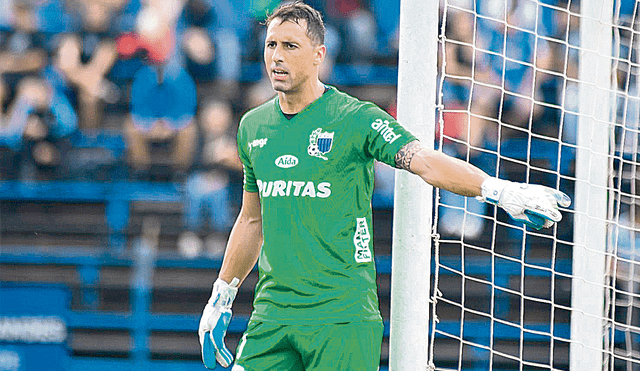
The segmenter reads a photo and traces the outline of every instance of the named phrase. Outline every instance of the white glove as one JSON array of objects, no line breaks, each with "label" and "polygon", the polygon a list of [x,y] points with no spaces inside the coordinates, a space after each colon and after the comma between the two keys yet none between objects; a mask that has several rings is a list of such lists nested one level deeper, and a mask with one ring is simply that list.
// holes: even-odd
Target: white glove
[{"label": "white glove", "polygon": [[533,228],[538,229],[551,227],[554,223],[559,222],[562,218],[562,214],[558,211],[558,206],[567,207],[571,204],[571,199],[563,192],[545,186],[511,182],[506,180],[491,177],[486,179],[482,185],[482,196],[477,197],[478,200],[497,205],[502,208],[515,220],[520,221]]},{"label": "white glove", "polygon": [[234,278],[230,284],[218,278],[214,283],[211,297],[205,306],[203,312],[199,325],[198,335],[201,347],[203,363],[207,368],[212,369],[216,368],[216,362],[225,367],[229,367],[233,361],[234,357],[225,345],[224,340],[226,333],[232,314],[231,307],[237,293],[239,281],[238,278]]}]

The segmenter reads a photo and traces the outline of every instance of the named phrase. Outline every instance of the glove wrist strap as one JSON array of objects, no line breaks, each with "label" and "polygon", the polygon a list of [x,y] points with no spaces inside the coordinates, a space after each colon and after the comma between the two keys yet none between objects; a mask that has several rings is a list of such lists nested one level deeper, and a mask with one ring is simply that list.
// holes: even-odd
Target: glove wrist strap
[{"label": "glove wrist strap", "polygon": [[219,278],[214,282],[213,287],[212,294],[210,300],[214,306],[221,306],[226,308],[230,308],[237,294],[238,290],[239,279],[234,277],[231,283],[228,283],[223,280]]},{"label": "glove wrist strap", "polygon": [[488,177],[482,184],[481,189],[482,195],[481,200],[492,204],[498,205],[503,191],[507,185],[512,182],[493,177]]}]

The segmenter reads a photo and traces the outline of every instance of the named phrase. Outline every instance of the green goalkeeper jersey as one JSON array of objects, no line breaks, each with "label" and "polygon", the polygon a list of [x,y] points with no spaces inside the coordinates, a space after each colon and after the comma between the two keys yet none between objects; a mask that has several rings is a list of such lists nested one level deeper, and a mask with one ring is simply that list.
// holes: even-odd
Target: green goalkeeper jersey
[{"label": "green goalkeeper jersey", "polygon": [[244,166],[244,189],[248,192],[259,192],[262,212],[263,244],[258,263],[259,279],[255,292],[253,320],[286,324],[331,323],[380,319],[372,241],[372,218],[371,201],[374,185],[374,159],[395,166],[394,158],[399,149],[416,138],[387,113],[372,103],[362,101],[330,87],[323,95],[289,120],[283,115],[277,97],[245,114],[241,121],[238,134],[239,155]]}]

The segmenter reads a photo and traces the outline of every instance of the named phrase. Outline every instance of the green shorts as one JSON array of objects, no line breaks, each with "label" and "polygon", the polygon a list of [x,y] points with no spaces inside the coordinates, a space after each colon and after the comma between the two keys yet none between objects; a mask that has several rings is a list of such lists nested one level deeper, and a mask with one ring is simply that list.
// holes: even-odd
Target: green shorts
[{"label": "green shorts", "polygon": [[370,321],[317,325],[283,325],[251,321],[237,349],[236,362],[232,371],[263,371],[267,370],[290,371],[323,371],[327,370],[336,371],[344,370],[357,371],[375,371],[379,368],[383,328],[382,322]]}]

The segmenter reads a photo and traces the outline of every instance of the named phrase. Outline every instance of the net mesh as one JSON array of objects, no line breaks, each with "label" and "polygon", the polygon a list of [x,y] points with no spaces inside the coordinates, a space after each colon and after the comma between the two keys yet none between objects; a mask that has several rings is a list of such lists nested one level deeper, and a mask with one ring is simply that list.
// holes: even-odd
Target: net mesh
[{"label": "net mesh", "polygon": [[[583,148],[578,139],[581,119],[585,116],[606,127],[609,139],[593,137],[591,141],[606,141],[607,184],[588,183],[590,187],[606,190],[606,243],[602,251],[604,282],[597,283],[605,294],[597,318],[597,346],[582,344],[589,352],[602,352],[602,370],[640,371],[640,245],[640,184],[638,170],[638,140],[640,120],[640,33],[639,0],[614,0],[611,21],[596,20],[607,31],[592,36],[612,40],[611,54],[599,55],[603,65],[592,66],[594,75],[604,74],[611,82],[598,97],[605,99],[586,110],[580,104],[580,85],[592,83],[579,73],[586,51],[581,45],[580,26],[586,23],[578,1],[486,1],[446,0],[441,2],[437,142],[437,149],[477,165],[490,175],[519,182],[538,183],[557,188],[574,198],[576,186],[576,158],[582,149],[594,155],[593,148]],[[500,209],[444,191],[437,191],[433,233],[435,240],[429,358],[433,368],[463,370],[569,370],[572,343],[582,341],[571,332],[571,320],[577,301],[591,299],[577,296],[572,287],[575,277],[573,257],[585,249],[574,235],[574,221],[585,213],[573,207],[563,211],[563,221],[549,229],[534,231],[514,222]],[[604,121],[597,110],[606,109]]]}]

